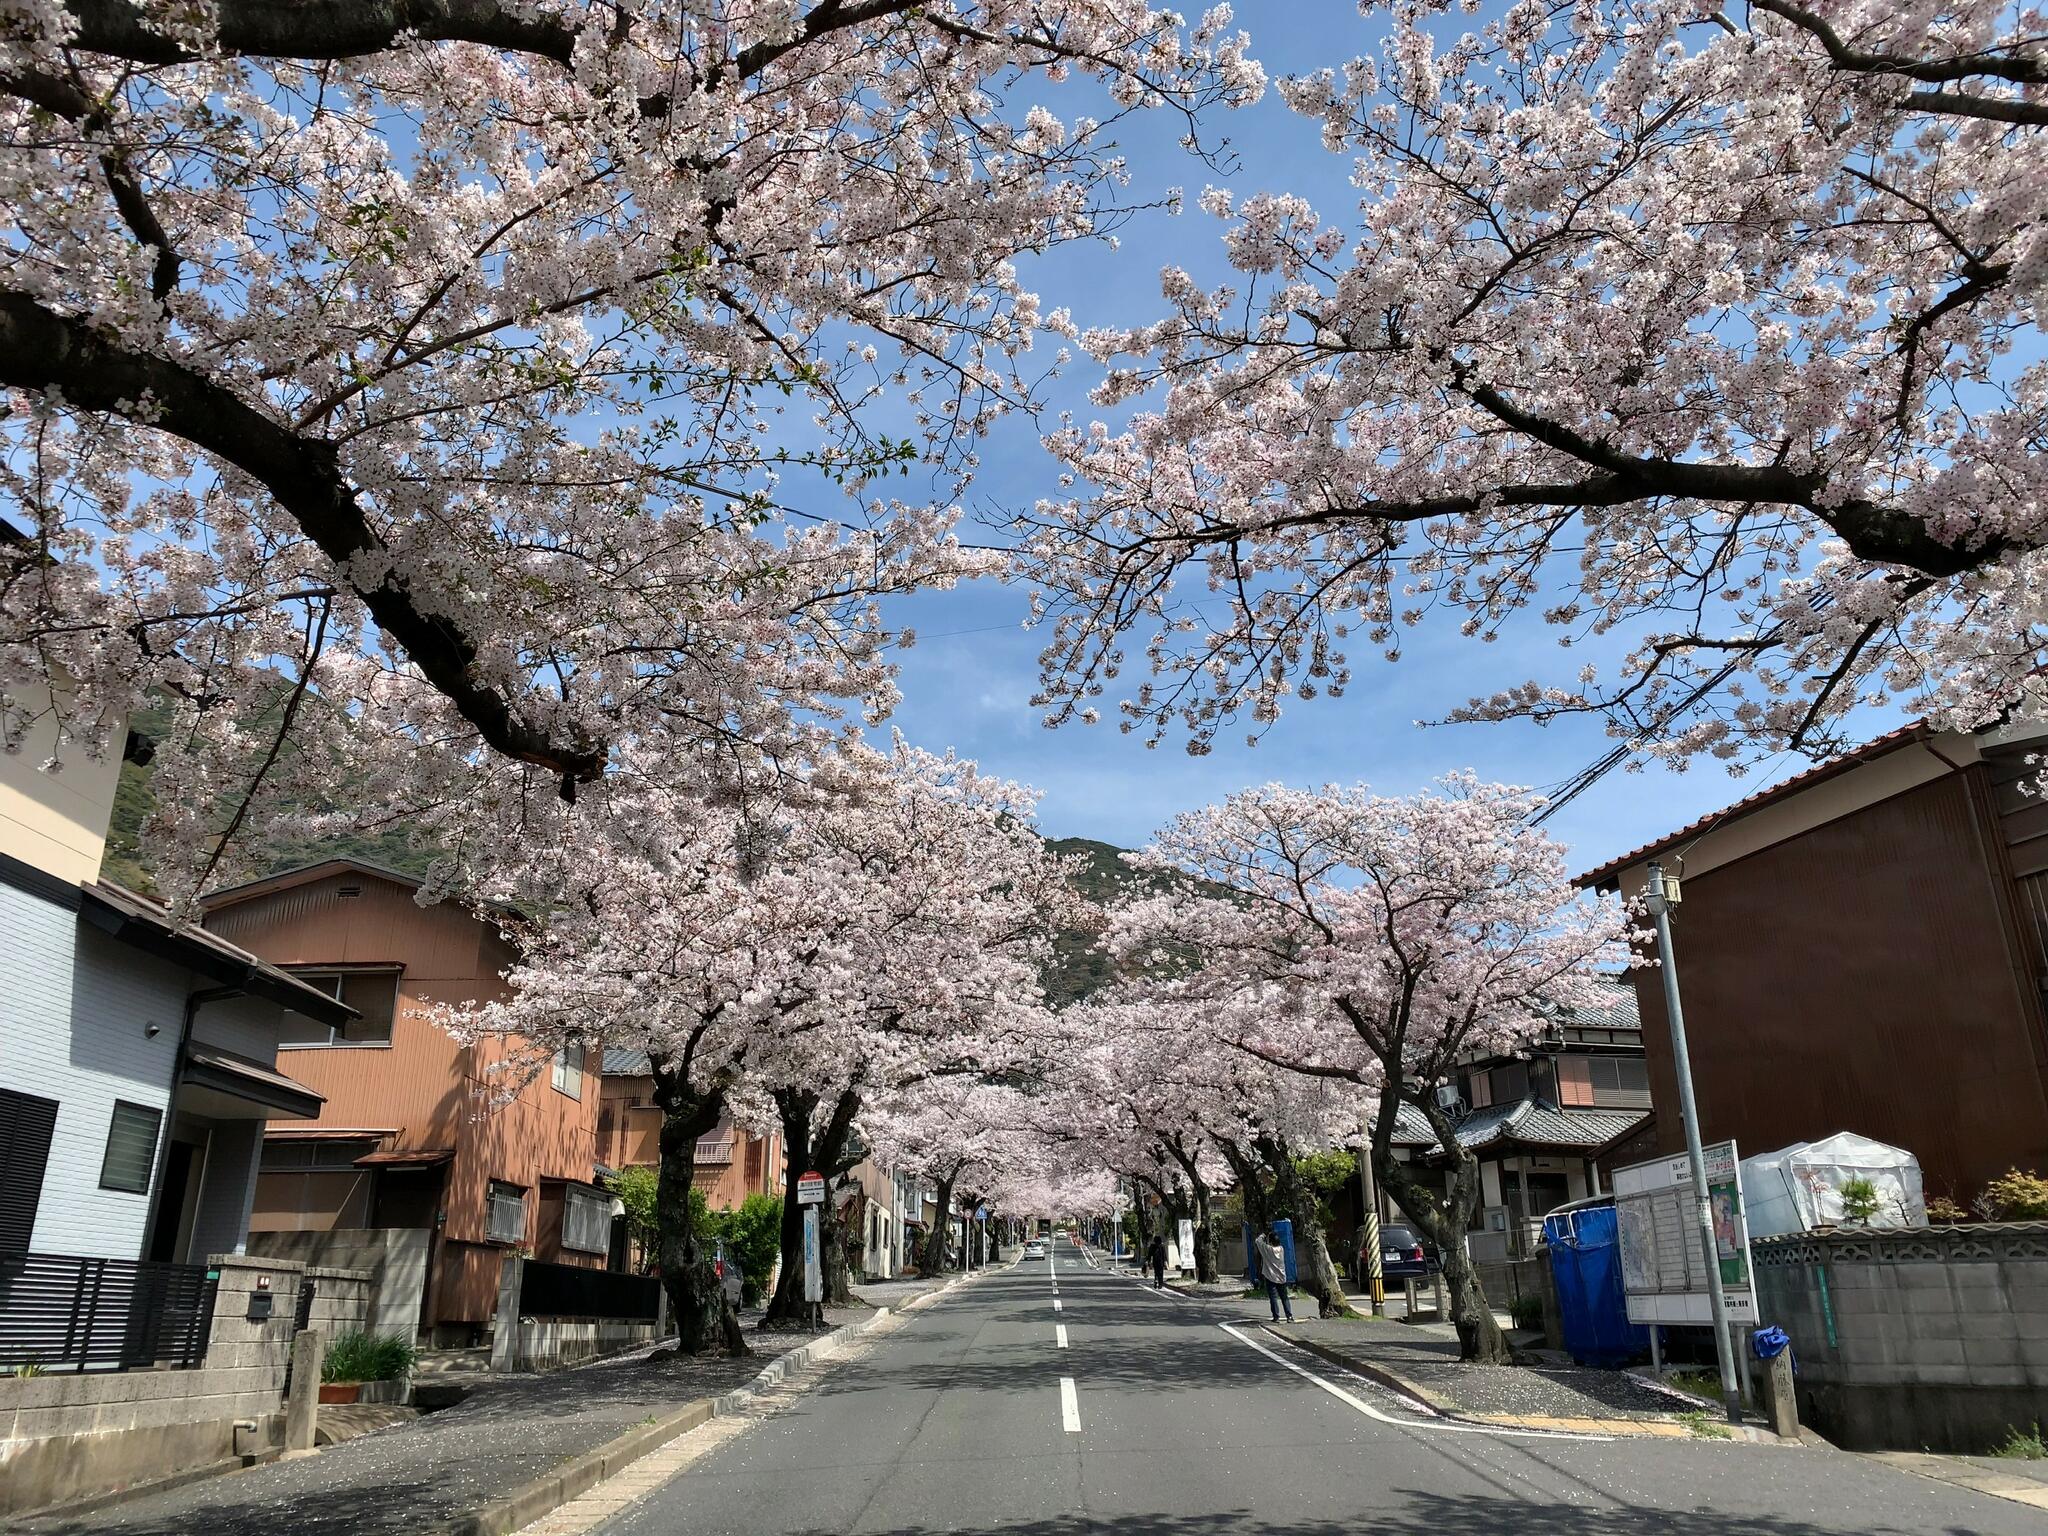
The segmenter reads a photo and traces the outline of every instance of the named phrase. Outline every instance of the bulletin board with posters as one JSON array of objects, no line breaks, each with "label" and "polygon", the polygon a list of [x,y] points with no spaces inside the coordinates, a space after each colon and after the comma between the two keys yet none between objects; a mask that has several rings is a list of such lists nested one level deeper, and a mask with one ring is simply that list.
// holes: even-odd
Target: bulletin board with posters
[{"label": "bulletin board with posters", "polygon": [[1690,1160],[1682,1154],[1616,1170],[1612,1178],[1628,1320],[1640,1324],[1712,1325],[1710,1282],[1721,1286],[1731,1324],[1755,1325],[1757,1312],[1747,1228],[1734,1141],[1726,1141],[1703,1148],[1716,1239],[1717,1273],[1709,1277],[1698,1232]]}]

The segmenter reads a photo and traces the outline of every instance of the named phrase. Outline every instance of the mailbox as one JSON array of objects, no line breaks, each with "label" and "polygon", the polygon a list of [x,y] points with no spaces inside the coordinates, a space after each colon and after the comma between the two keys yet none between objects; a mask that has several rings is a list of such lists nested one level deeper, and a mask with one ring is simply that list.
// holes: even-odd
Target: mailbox
[{"label": "mailbox", "polygon": [[247,1319],[256,1322],[265,1321],[272,1317],[274,1298],[268,1291],[251,1291],[248,1296]]}]

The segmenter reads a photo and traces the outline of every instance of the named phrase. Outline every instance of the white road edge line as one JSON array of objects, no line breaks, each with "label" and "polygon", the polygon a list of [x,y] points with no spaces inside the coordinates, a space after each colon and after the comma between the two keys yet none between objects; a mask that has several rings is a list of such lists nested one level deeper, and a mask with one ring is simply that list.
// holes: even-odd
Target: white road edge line
[{"label": "white road edge line", "polygon": [[1057,1324],[1056,1332],[1057,1347],[1062,1350],[1069,1348],[1068,1332],[1065,1324]]},{"label": "white road edge line", "polygon": [[1224,1332],[1376,1421],[1415,1430],[1478,1434],[1495,1437],[1578,1440],[1606,1443],[1613,1437],[1558,1431],[1521,1430],[1452,1423],[1437,1419],[1404,1418],[1386,1413],[1332,1382],[1289,1360],[1274,1350],[1249,1337],[1232,1324],[1218,1324]]},{"label": "white road edge line", "polygon": [[1148,1294],[1170,1297],[1178,1302],[1188,1302],[1196,1299],[1171,1287],[1161,1289],[1153,1288],[1141,1275],[1118,1276],[1137,1284]]},{"label": "white road edge line", "polygon": [[1079,1433],[1080,1427],[1077,1393],[1073,1379],[1062,1377],[1060,1383],[1062,1423],[1065,1431],[1071,1433]]}]

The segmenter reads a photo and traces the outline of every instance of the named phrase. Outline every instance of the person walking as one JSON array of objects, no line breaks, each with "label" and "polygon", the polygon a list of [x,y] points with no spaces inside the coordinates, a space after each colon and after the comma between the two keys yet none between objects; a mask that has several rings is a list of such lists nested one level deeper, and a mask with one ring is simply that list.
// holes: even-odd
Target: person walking
[{"label": "person walking", "polygon": [[1148,1263],[1153,1272],[1155,1289],[1163,1289],[1165,1268],[1167,1259],[1167,1246],[1162,1234],[1154,1234],[1148,1253]]},{"label": "person walking", "polygon": [[1264,1284],[1273,1320],[1280,1321],[1283,1307],[1287,1321],[1294,1322],[1287,1280],[1285,1251],[1278,1238],[1277,1226],[1269,1224],[1266,1230],[1258,1235],[1254,1242],[1254,1255],[1260,1277]]}]

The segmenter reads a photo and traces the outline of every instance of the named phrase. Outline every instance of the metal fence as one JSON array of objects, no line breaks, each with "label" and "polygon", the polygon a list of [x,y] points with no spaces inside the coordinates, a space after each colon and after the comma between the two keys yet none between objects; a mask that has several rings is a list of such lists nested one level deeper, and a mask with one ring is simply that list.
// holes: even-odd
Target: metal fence
[{"label": "metal fence", "polygon": [[660,1284],[657,1278],[530,1260],[523,1266],[519,1311],[522,1316],[654,1321],[658,1317]]},{"label": "metal fence", "polygon": [[196,1367],[205,1359],[219,1276],[204,1266],[16,1252],[0,1252],[0,1365],[124,1369],[141,1366]]}]

